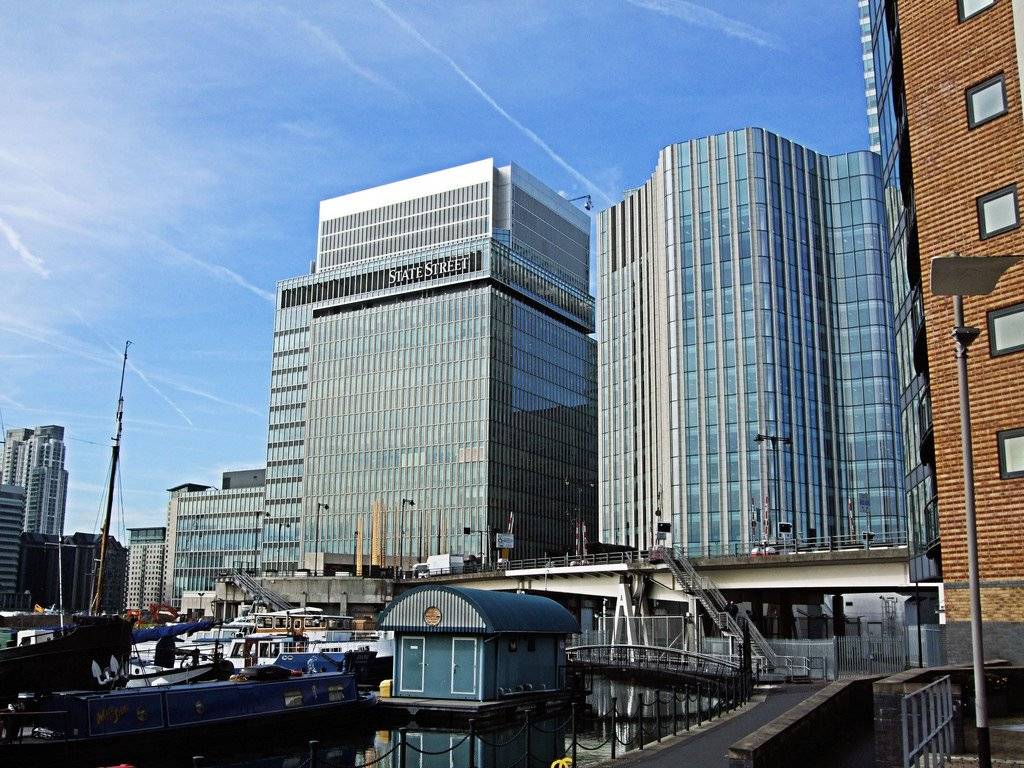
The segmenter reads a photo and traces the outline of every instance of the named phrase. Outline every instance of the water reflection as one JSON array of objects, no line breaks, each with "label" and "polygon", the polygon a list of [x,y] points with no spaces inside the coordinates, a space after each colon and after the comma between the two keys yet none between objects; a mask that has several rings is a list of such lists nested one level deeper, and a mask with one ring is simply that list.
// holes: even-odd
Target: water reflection
[{"label": "water reflection", "polygon": [[[336,728],[311,736],[318,740],[316,764],[319,768],[399,768],[447,768],[470,765],[471,748],[478,768],[511,768],[526,765],[525,756],[530,753],[532,766],[549,766],[554,760],[573,755],[573,719],[570,709],[542,720],[526,722],[525,713],[513,723],[475,733],[471,740],[465,729],[391,728],[377,730],[348,728],[343,737]],[[680,688],[660,690],[594,676],[591,695],[576,710],[576,766],[587,766],[613,756],[613,721],[616,756],[674,733],[698,726],[717,703],[713,698]],[[259,757],[228,762],[204,761],[204,768],[309,768],[309,747],[298,750],[294,747],[271,756],[266,751]],[[613,701],[616,714],[612,717]]]}]

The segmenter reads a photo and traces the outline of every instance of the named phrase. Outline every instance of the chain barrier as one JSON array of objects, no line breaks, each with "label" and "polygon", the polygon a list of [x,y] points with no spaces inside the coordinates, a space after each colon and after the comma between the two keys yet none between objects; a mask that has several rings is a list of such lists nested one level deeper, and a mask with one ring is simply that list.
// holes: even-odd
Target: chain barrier
[{"label": "chain barrier", "polygon": [[595,751],[607,745],[611,742],[612,738],[615,738],[614,734],[607,738],[602,742],[594,746],[589,747],[584,744],[577,739],[576,746],[580,749],[587,751]]},{"label": "chain barrier", "polygon": [[531,723],[531,729],[535,730],[542,733],[551,734],[557,733],[560,730],[566,729],[571,723],[572,719],[571,713],[561,725],[557,725],[550,730],[543,728],[539,725]]},{"label": "chain barrier", "polygon": [[438,751],[432,751],[418,748],[406,740],[406,747],[411,750],[420,754],[431,755],[438,755],[447,754],[454,751],[468,740],[469,736],[467,733],[459,742],[452,744],[446,749]]},{"label": "chain barrier", "polygon": [[521,728],[510,737],[507,741],[501,742],[490,742],[483,738],[480,734],[476,734],[476,739],[485,745],[494,748],[507,746],[517,739],[525,730],[528,724],[529,723],[524,722]]}]

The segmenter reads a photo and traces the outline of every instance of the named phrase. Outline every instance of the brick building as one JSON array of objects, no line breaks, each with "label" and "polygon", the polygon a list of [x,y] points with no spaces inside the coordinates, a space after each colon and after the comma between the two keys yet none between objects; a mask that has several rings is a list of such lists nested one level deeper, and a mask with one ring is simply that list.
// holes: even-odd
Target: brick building
[{"label": "brick building", "polygon": [[[923,466],[932,473],[930,508],[937,513],[949,661],[970,660],[969,605],[960,422],[951,298],[931,295],[929,274],[931,258],[955,251],[966,256],[1024,254],[1018,187],[1024,188],[1024,128],[1020,76],[1022,51],[1014,37],[1024,40],[1024,4],[1017,0],[869,0],[874,69],[869,80],[869,107],[874,83],[883,159],[895,145],[893,226],[904,225],[905,290],[919,293],[922,312],[907,324],[913,372],[924,380],[915,419],[904,419],[909,451],[916,447]],[[1024,321],[1024,263],[1009,269],[991,296],[965,298],[965,324],[982,330],[970,351],[969,366],[979,555],[986,656],[1024,661],[1024,550],[1021,546],[1019,517],[1024,493]]]}]

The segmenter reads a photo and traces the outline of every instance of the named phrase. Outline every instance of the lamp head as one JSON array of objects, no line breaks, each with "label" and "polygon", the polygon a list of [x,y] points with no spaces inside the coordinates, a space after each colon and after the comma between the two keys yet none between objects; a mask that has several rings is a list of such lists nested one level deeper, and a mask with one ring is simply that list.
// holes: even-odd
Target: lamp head
[{"label": "lamp head", "polygon": [[947,255],[934,257],[931,262],[931,283],[932,293],[936,295],[961,296],[986,295],[992,292],[1005,271],[1020,261],[1023,257],[1014,255],[1004,256],[964,256],[954,252]]}]

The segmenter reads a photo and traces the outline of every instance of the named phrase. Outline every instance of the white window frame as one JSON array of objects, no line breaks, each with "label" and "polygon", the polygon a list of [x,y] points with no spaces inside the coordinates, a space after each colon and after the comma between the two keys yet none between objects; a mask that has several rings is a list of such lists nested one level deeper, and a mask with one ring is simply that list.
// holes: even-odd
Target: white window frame
[{"label": "white window frame", "polygon": [[[1004,72],[996,75],[968,88],[965,93],[969,129],[973,130],[1003,116],[1008,113],[1007,97]],[[979,92],[989,88],[996,83],[999,83],[1002,100],[1002,110],[979,120],[975,118],[972,97]]]},{"label": "white window frame", "polygon": [[[477,638],[473,637],[457,637],[453,636],[451,642],[451,668],[450,685],[449,689],[452,694],[468,695],[476,695],[477,691],[477,653],[478,651]],[[455,671],[455,643],[458,642],[473,642],[473,657],[472,690],[467,691],[454,689]]]},{"label": "white window frame", "polygon": [[995,4],[996,0],[992,0],[986,6],[976,9],[969,14],[965,11],[964,4],[964,0],[957,0],[958,12],[958,17],[960,22],[964,22],[975,17],[984,12],[992,8]]},{"label": "white window frame", "polygon": [[1024,343],[1011,346],[997,347],[995,327],[995,321],[1003,317],[1015,315],[1019,314],[1024,315],[1024,302],[1011,305],[990,311],[987,318],[989,335],[989,339],[990,357],[996,357],[1017,352],[1024,351]]},{"label": "white window frame", "polygon": [[[1016,229],[1020,227],[1020,219],[1019,204],[1016,184],[1011,184],[980,196],[976,200],[980,240],[985,240]],[[1015,219],[1013,223],[987,232],[984,210],[985,203],[1007,196],[1012,196]]]},{"label": "white window frame", "polygon": [[[425,681],[426,653],[425,636],[402,636],[402,662],[400,666],[400,682],[402,691],[415,692],[423,692]],[[420,669],[420,683],[419,688],[413,688],[407,687],[404,675],[406,667],[405,658],[406,657],[405,648],[406,641],[411,641],[418,640],[422,648],[422,661]]]},{"label": "white window frame", "polygon": [[1024,469],[1012,471],[1008,470],[1006,462],[1005,447],[1006,440],[1024,440],[1024,428],[1016,428],[1004,430],[997,432],[997,441],[999,461],[999,471],[1001,479],[1009,479],[1024,478]]}]

